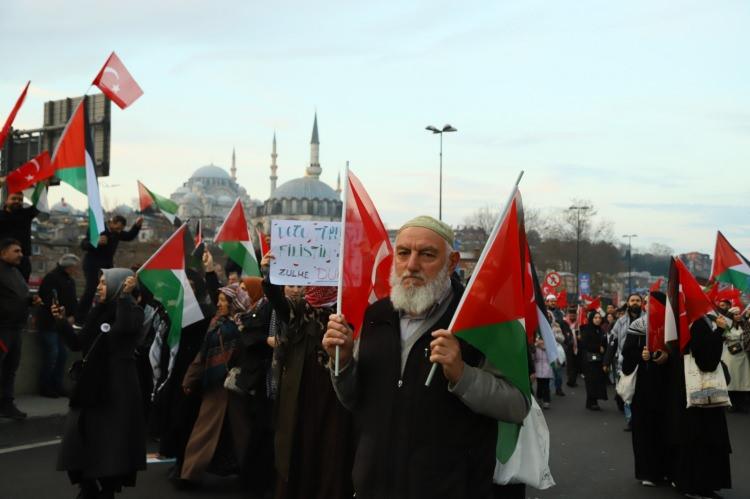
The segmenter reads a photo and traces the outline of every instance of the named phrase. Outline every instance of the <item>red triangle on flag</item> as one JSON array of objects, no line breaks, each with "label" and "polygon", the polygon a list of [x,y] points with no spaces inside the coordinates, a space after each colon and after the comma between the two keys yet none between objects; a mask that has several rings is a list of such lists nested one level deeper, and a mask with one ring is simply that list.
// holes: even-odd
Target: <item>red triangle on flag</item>
[{"label": "red triangle on flag", "polygon": [[68,122],[56,147],[52,157],[52,167],[56,170],[71,168],[81,168],[85,167],[85,157],[86,151],[84,106],[81,101],[74,111],[74,114]]},{"label": "red triangle on flag", "polygon": [[717,235],[712,271],[710,279],[713,280],[719,275],[723,273],[730,268],[743,263],[736,251],[722,233],[718,230]]},{"label": "red triangle on flag", "polygon": [[250,238],[243,206],[239,198],[238,198],[226,218],[222,225],[219,229],[214,239],[215,244],[228,241],[250,241]]},{"label": "red triangle on flag", "polygon": [[146,187],[139,181],[137,181],[139,194],[140,211],[143,212],[152,207],[154,203],[154,201],[150,193]]},{"label": "red triangle on flag", "polygon": [[187,225],[183,224],[168,239],[149,259],[139,270],[177,270],[185,268],[184,241],[184,237]]},{"label": "red triangle on flag", "polygon": [[463,301],[456,312],[451,330],[456,331],[522,319],[525,317],[524,295],[520,292],[523,284],[518,219],[518,194],[514,198],[494,239],[488,242],[489,247],[483,255],[484,259],[478,263],[469,288],[465,292]]}]

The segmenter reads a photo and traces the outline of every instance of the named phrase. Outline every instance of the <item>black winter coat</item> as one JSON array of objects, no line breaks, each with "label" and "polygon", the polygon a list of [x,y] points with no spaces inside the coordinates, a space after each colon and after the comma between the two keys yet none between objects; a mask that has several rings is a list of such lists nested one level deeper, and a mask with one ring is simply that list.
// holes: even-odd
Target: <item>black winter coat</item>
[{"label": "black winter coat", "polygon": [[[358,499],[486,499],[492,497],[492,478],[496,460],[497,421],[472,411],[457,397],[448,391],[448,382],[439,368],[429,388],[424,385],[432,365],[427,354],[432,337],[428,332],[420,337],[410,351],[403,375],[401,371],[401,351],[400,320],[389,299],[382,299],[367,309],[361,334],[358,364],[358,398],[354,409],[355,419],[359,432],[353,470],[353,478]],[[459,284],[453,283],[453,301],[429,332],[448,327],[463,291]],[[478,367],[483,360],[483,354],[459,338],[463,360],[469,365]]]},{"label": "black winter coat", "polygon": [[141,226],[135,223],[129,230],[118,233],[111,232],[108,228],[100,235],[107,235],[108,243],[95,247],[91,244],[88,231],[80,246],[85,253],[83,260],[83,270],[90,272],[102,269],[112,268],[115,254],[120,241],[131,241],[136,238],[140,230]]},{"label": "black winter coat", "polygon": [[631,403],[632,417],[632,442],[634,455],[635,477],[640,480],[647,480],[657,483],[669,474],[669,422],[668,417],[670,412],[669,397],[671,389],[669,385],[670,365],[674,360],[670,357],[665,364],[660,365],[650,360],[645,362],[642,358],[642,352],[647,343],[647,336],[629,333],[626,337],[622,350],[623,358],[622,369],[624,374],[629,375],[637,368],[635,392]]},{"label": "black winter coat", "polygon": [[28,317],[30,302],[30,298],[28,286],[19,269],[0,260],[0,329],[18,329],[24,326]]},{"label": "black winter coat", "polygon": [[145,426],[139,382],[134,357],[134,350],[138,343],[144,316],[143,311],[128,294],[113,302],[97,305],[90,313],[82,330],[76,334],[66,321],[58,321],[58,329],[71,349],[86,353],[101,330],[102,323],[110,324],[110,330],[106,335],[106,362],[107,398],[105,402],[93,408],[71,409],[65,423],[63,441],[58,455],[57,470],[70,472],[74,479],[93,479],[103,477],[119,477],[121,485],[134,485],[135,473],[146,468]]},{"label": "black winter coat", "polygon": [[[681,492],[709,495],[711,491],[731,487],[730,459],[731,447],[724,408],[686,408],[686,395],[684,369],[684,358],[674,349],[669,353],[675,361],[671,363],[670,392],[673,396],[671,403],[670,436],[672,463],[671,477]],[[704,320],[699,319],[690,326],[691,338],[687,348],[693,356],[699,369],[706,372],[715,370],[720,364],[723,345],[722,332],[711,330]]]}]

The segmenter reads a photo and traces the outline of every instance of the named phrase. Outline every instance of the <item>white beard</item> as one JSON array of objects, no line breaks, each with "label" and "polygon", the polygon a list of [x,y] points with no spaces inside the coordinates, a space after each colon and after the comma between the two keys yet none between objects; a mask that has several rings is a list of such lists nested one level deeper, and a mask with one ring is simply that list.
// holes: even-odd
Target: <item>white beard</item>
[{"label": "white beard", "polygon": [[422,286],[404,286],[402,279],[410,275],[415,275],[424,278],[422,273],[412,274],[407,271],[400,278],[396,273],[395,267],[391,270],[390,281],[391,287],[390,298],[394,307],[411,315],[418,316],[428,311],[446,292],[450,287],[450,261],[446,265],[434,279],[427,281]]}]

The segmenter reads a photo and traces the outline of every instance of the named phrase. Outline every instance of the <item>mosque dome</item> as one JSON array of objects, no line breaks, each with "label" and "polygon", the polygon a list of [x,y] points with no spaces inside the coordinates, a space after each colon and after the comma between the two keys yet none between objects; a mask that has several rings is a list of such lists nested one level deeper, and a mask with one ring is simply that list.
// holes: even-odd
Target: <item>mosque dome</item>
[{"label": "mosque dome", "polygon": [[215,165],[211,164],[199,168],[192,174],[191,179],[210,178],[217,178],[222,179],[231,180],[230,174],[220,167]]},{"label": "mosque dome", "polygon": [[339,201],[339,196],[333,188],[318,179],[311,176],[307,176],[288,181],[279,186],[272,195],[270,199],[309,199],[328,200]]},{"label": "mosque dome", "polygon": [[73,214],[76,210],[69,204],[63,199],[59,202],[54,204],[50,209],[51,212],[63,214]]}]

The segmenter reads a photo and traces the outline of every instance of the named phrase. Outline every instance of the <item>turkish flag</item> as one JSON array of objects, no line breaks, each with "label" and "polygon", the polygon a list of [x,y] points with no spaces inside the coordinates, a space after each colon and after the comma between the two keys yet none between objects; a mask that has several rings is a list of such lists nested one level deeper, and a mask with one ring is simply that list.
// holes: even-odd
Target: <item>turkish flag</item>
[{"label": "turkish flag", "polygon": [[666,303],[666,294],[657,290],[653,290],[649,292],[647,320],[648,320],[647,337],[649,351],[652,352],[665,349],[665,325]]},{"label": "turkish flag", "polygon": [[19,192],[32,186],[37,183],[50,177],[54,174],[54,170],[51,165],[50,157],[48,152],[44,151],[39,155],[10,173],[7,177],[7,186],[9,194]]},{"label": "turkish flag", "polygon": [[28,81],[22,93],[17,100],[11,112],[7,118],[5,123],[0,131],[0,149],[4,148],[4,144],[7,136],[18,111],[22,105],[25,99],[30,83],[30,81]]},{"label": "turkish flag", "polygon": [[346,321],[354,326],[355,339],[359,334],[364,318],[365,311],[369,304],[390,295],[389,279],[393,258],[393,250],[386,230],[372,201],[358,178],[347,169],[347,179],[345,193],[345,210],[343,215],[344,233],[342,244],[342,272],[339,278],[339,302]]},{"label": "turkish flag", "polygon": [[105,95],[118,105],[122,110],[129,106],[143,94],[143,91],[133,78],[115,52],[112,53],[92,83],[99,87]]},{"label": "turkish flag", "polygon": [[705,314],[714,310],[714,306],[705,295],[696,280],[679,258],[673,257],[670,265],[668,287],[666,298],[665,327],[664,333],[666,342],[678,340],[680,351],[684,352],[691,339],[689,328],[691,324]]}]

